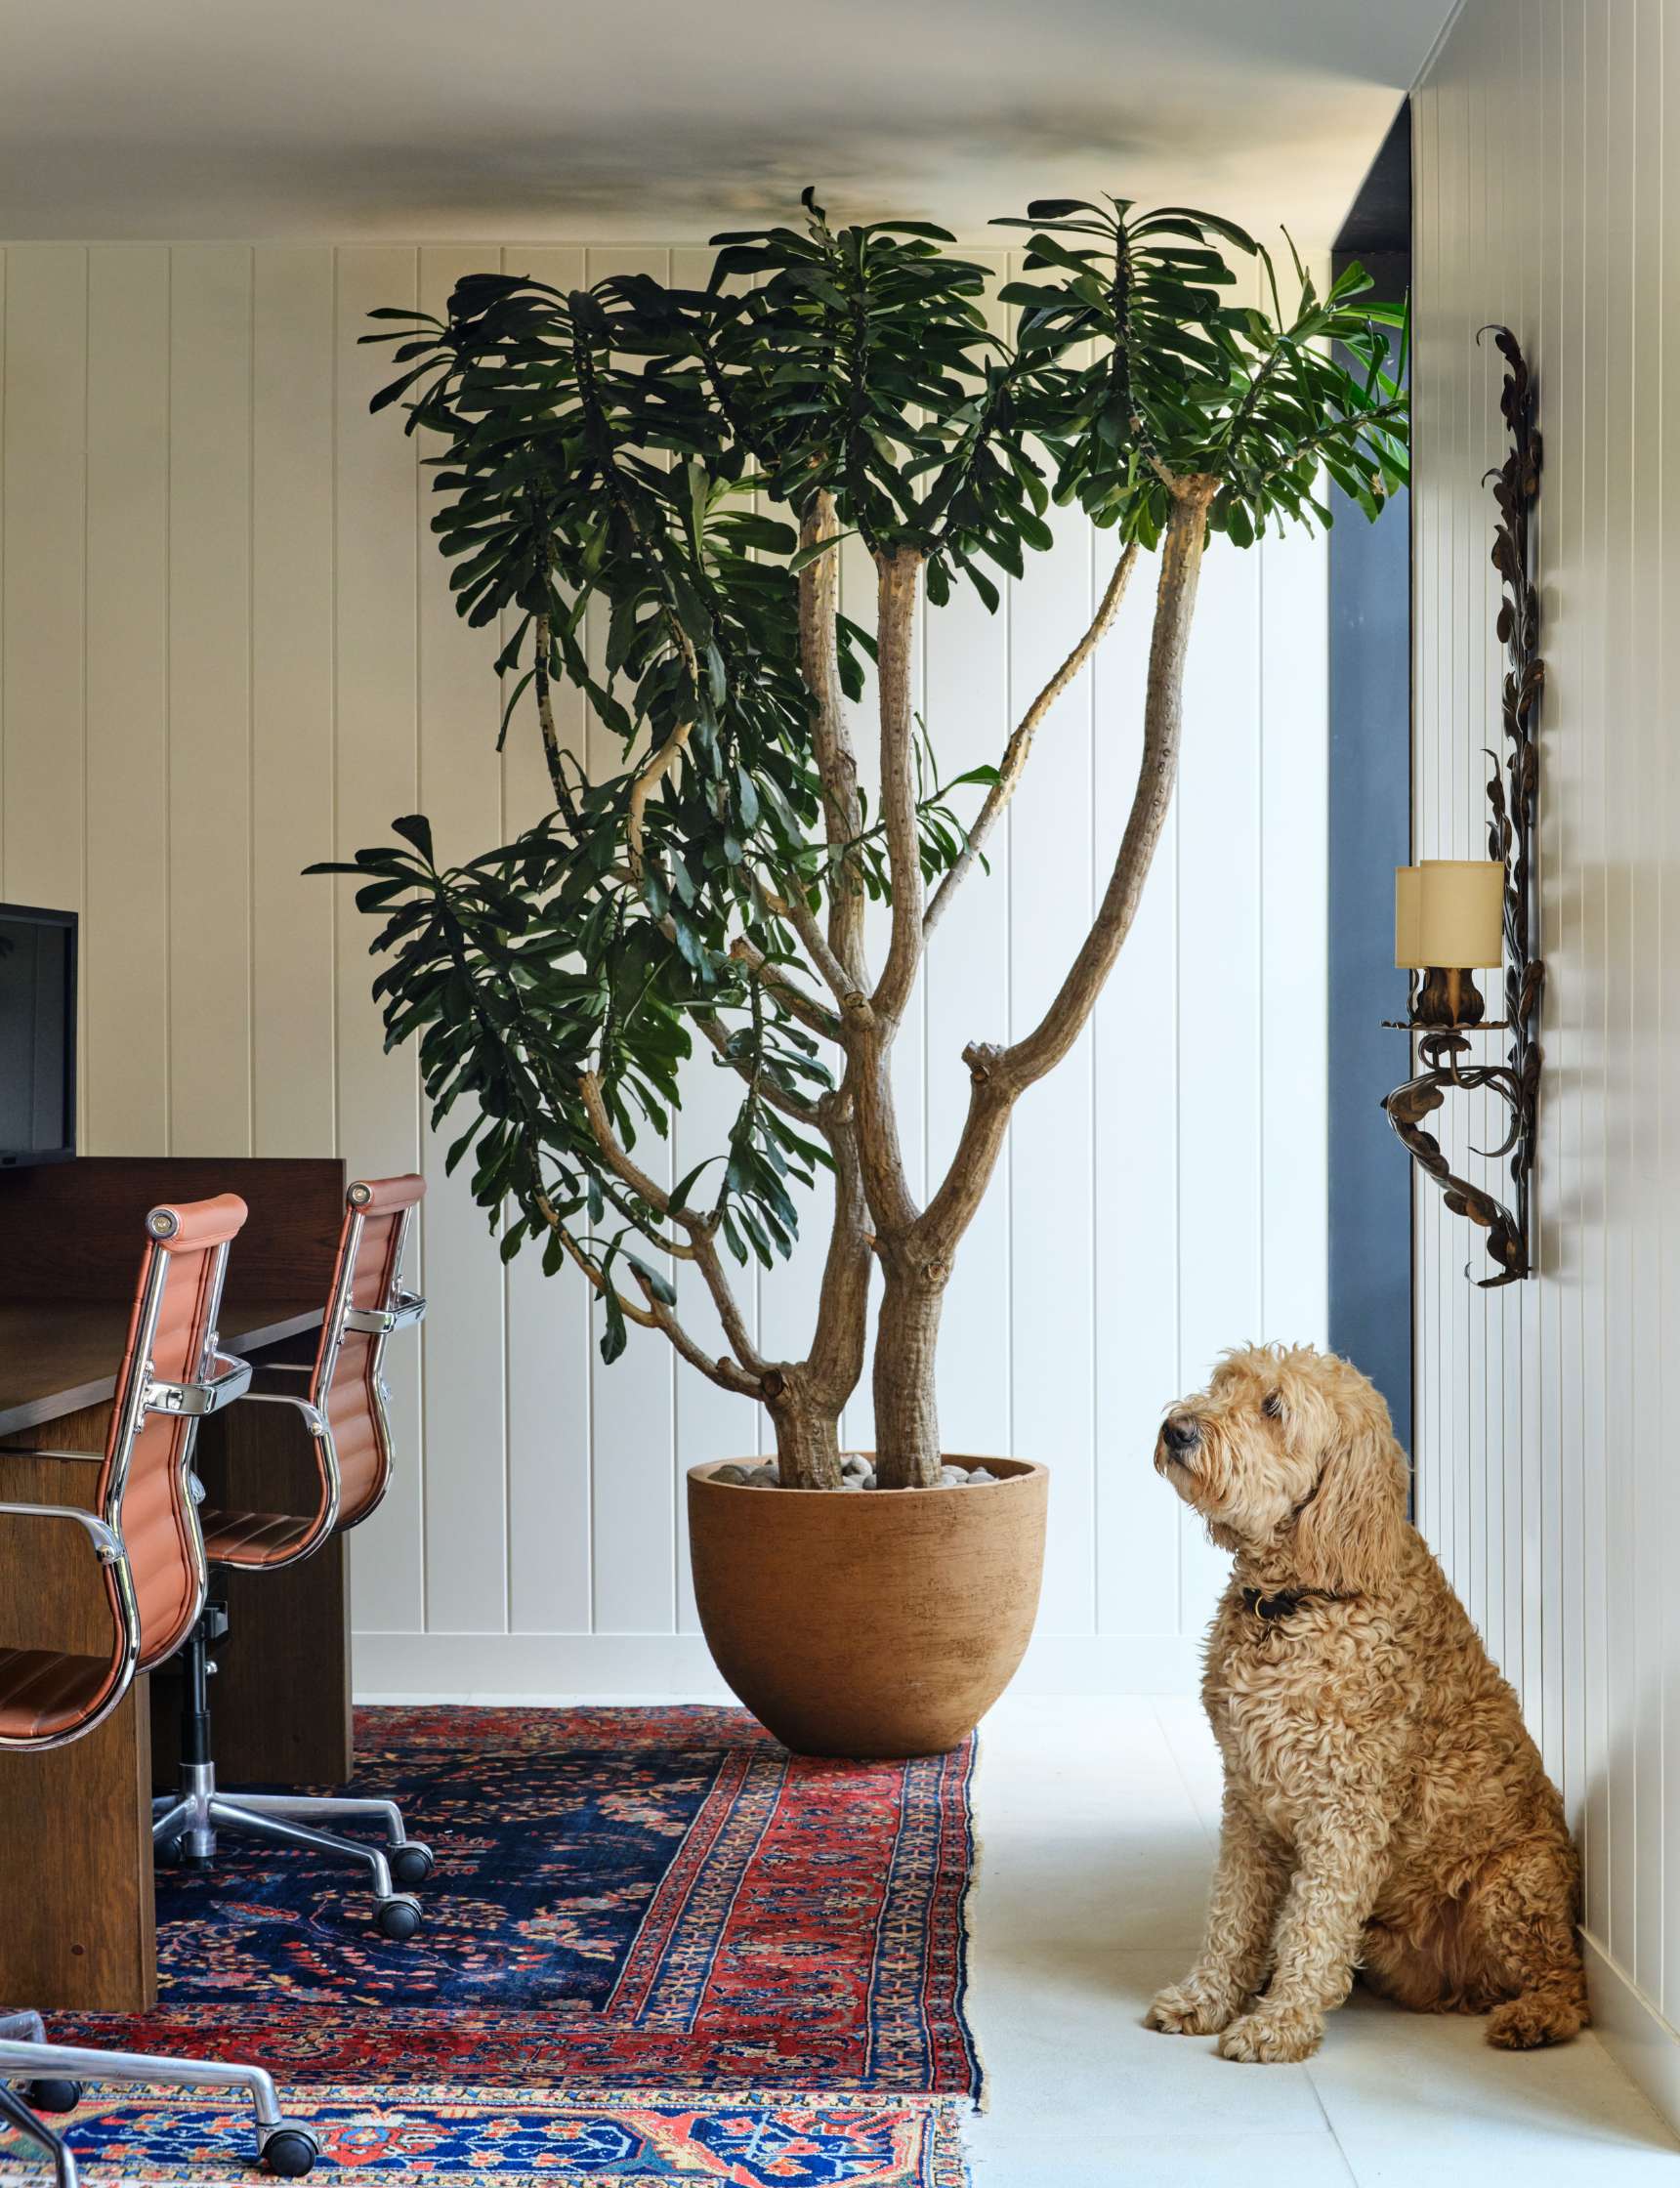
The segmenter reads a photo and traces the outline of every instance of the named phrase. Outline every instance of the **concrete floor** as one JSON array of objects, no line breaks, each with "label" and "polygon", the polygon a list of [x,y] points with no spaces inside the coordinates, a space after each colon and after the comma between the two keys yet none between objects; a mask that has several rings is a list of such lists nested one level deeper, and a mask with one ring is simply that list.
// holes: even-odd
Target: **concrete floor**
[{"label": "concrete floor", "polygon": [[1478,2020],[1408,2015],[1359,1992],[1333,2016],[1321,2053],[1306,2065],[1249,2067],[1218,2059],[1211,2040],[1167,2039],[1141,2026],[1150,1997],[1188,1970],[1196,1952],[1218,1827],[1218,1755],[1195,1704],[1127,1699],[1054,1703],[1007,1698],[984,1725],[975,1809],[983,1853],[973,1914],[971,2016],[988,2071],[989,2108],[969,2130],[975,2188],[1620,2188],[1661,2182],[1680,2188],[1680,2143],[1590,2034],[1560,2049],[1520,2056],[1490,2051]]}]

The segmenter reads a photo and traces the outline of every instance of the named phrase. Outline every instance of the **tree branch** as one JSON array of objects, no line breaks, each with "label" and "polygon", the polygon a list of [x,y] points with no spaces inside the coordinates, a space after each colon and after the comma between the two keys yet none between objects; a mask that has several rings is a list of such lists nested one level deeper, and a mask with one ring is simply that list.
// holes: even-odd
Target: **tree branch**
[{"label": "tree branch", "polygon": [[748,967],[751,972],[775,991],[790,1014],[812,1031],[834,1043],[840,1042],[841,1027],[837,1017],[791,980],[745,937],[737,937],[730,946],[730,955]]},{"label": "tree branch", "polygon": [[553,708],[549,664],[550,624],[547,615],[539,614],[534,617],[534,658],[533,681],[546,765],[557,805],[575,835],[577,819],[569,788],[566,780],[562,752]]},{"label": "tree branch", "polygon": [[692,720],[679,723],[640,769],[632,781],[626,819],[627,853],[631,874],[638,885],[643,877],[645,814],[649,800],[687,747],[693,726]]},{"label": "tree branch", "polygon": [[591,1130],[603,1157],[631,1192],[666,1218],[670,1217],[669,1194],[639,1166],[614,1135],[606,1105],[600,1074],[592,1071],[579,1075],[579,1089]]},{"label": "tree branch", "polygon": [[[580,1076],[579,1087],[590,1128],[604,1158],[633,1193],[690,1235],[691,1245],[666,1249],[697,1265],[717,1309],[724,1331],[744,1368],[761,1376],[767,1365],[756,1349],[716,1250],[712,1221],[704,1214],[683,1207],[673,1207],[669,1194],[635,1162],[613,1134],[599,1074],[589,1072]],[[650,1308],[676,1344],[681,1332],[663,1302],[649,1291]]]},{"label": "tree branch", "polygon": [[[757,1078],[756,1090],[760,1098],[793,1120],[814,1128],[822,1129],[822,1116],[816,1105],[786,1093],[761,1073]],[[749,1063],[729,1053],[729,1031],[714,1015],[693,1012],[693,1021],[724,1062],[749,1082],[755,1078],[754,1069]]]},{"label": "tree branch", "polygon": [[[840,680],[836,638],[839,583],[839,548],[832,544],[798,572],[801,671],[813,707],[813,746],[822,792],[827,844],[835,855],[828,878],[828,941],[852,989],[861,991],[869,985],[863,949],[865,896],[853,854],[846,849],[863,833],[857,766]],[[838,536],[833,494],[823,490],[814,495],[801,520],[800,544],[806,550]]]},{"label": "tree branch", "polygon": [[858,1149],[857,1121],[844,1098],[825,1127],[835,1163],[834,1211],[819,1295],[817,1325],[808,1364],[816,1385],[834,1403],[842,1405],[861,1378],[866,1345],[867,1307],[873,1255],[873,1241]]},{"label": "tree branch", "polygon": [[924,940],[931,935],[948,903],[966,877],[1014,794],[1027,764],[1037,728],[1064,690],[1075,678],[1113,623],[1120,606],[1139,549],[1135,540],[1125,546],[1090,626],[1025,713],[1006,744],[996,782],[991,785],[960,852],[940,882],[928,905],[923,922]]},{"label": "tree branch", "polygon": [[874,1012],[891,1027],[896,1025],[908,1001],[921,961],[923,892],[914,777],[914,723],[911,699],[911,659],[916,603],[922,557],[903,549],[877,556],[878,634],[881,803],[893,891],[891,937],[886,964],[872,999]]},{"label": "tree branch", "polygon": [[754,893],[765,909],[792,926],[838,1002],[845,1005],[858,991],[822,932],[809,905],[798,893],[787,899],[769,889],[756,873],[750,876]]},{"label": "tree branch", "polygon": [[645,1294],[651,1324],[662,1330],[681,1357],[726,1390],[764,1401],[764,1394],[760,1374],[742,1372],[726,1354],[714,1361],[681,1325],[672,1310],[652,1289],[648,1277],[634,1268],[632,1272]]},{"label": "tree branch", "polygon": [[1014,1103],[1023,1091],[1060,1063],[1076,1040],[1127,937],[1171,801],[1181,737],[1183,670],[1206,532],[1206,510],[1219,482],[1209,476],[1167,481],[1174,496],[1162,548],[1149,667],[1143,748],[1133,800],[1113,873],[1095,918],[1056,996],[1032,1031],[1007,1048],[973,1045],[963,1053],[971,1073],[970,1107],[955,1155],[920,1224],[920,1236],[933,1253],[948,1258],[976,1211],[991,1175]]}]

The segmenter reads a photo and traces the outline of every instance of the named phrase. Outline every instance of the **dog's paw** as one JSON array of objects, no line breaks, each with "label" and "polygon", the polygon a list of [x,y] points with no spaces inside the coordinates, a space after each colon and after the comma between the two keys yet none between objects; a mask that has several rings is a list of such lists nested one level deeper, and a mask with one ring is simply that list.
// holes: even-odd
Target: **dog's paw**
[{"label": "dog's paw", "polygon": [[1491,2015],[1486,2040],[1495,2047],[1516,2050],[1534,2048],[1570,2041],[1588,2020],[1584,1997],[1573,1990],[1536,1990],[1501,2003]]},{"label": "dog's paw", "polygon": [[1239,2002],[1192,1978],[1164,1990],[1153,2000],[1146,2017],[1146,2026],[1163,2033],[1190,2035],[1214,2035],[1229,2025]]},{"label": "dog's paw", "polygon": [[1316,2012],[1267,2003],[1232,2022],[1223,2032],[1217,2048],[1222,2057],[1245,2063],[1285,2063],[1305,2060],[1317,2051],[1324,2030],[1322,2016]]}]

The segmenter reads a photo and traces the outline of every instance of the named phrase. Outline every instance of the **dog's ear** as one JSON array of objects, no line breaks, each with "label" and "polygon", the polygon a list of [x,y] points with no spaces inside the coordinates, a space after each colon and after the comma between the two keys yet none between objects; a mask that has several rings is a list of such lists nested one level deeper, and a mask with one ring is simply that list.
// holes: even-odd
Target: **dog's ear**
[{"label": "dog's ear", "polygon": [[1365,1593],[1378,1587],[1397,1563],[1404,1540],[1407,1469],[1381,1396],[1361,1376],[1358,1389],[1337,1391],[1334,1427],[1315,1491],[1299,1508],[1293,1524],[1293,1564],[1304,1585],[1339,1593]]}]

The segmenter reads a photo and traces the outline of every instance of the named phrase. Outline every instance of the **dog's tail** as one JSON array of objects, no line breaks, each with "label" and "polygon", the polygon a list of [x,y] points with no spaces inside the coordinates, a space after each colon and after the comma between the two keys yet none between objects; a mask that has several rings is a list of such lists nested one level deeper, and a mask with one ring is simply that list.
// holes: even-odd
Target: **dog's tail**
[{"label": "dog's tail", "polygon": [[1548,1973],[1533,1988],[1499,2005],[1490,2017],[1487,2041],[1497,2047],[1516,2050],[1534,2048],[1565,2041],[1575,2036],[1590,2020],[1584,1970],[1577,1965]]}]

